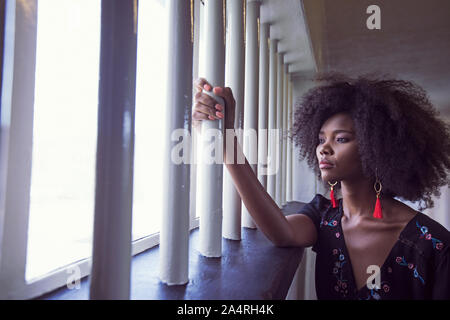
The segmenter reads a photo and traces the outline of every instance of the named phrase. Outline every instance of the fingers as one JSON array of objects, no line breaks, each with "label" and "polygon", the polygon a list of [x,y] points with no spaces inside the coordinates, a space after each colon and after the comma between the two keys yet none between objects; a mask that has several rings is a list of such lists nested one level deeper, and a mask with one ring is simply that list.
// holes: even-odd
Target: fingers
[{"label": "fingers", "polygon": [[194,83],[194,86],[197,90],[197,92],[201,92],[203,90],[210,91],[212,90],[212,86],[206,79],[202,78],[198,78]]},{"label": "fingers", "polygon": [[213,93],[216,95],[224,98],[226,105],[230,106],[235,104],[235,101],[233,96],[232,91],[230,87],[214,87],[213,89]]},{"label": "fingers", "polygon": [[214,91],[212,86],[206,79],[202,78],[198,78],[194,83],[194,85],[197,90],[197,92],[200,92],[204,90],[209,91],[213,90],[213,93],[224,98],[227,103],[235,103],[231,88],[229,87],[214,87]]},{"label": "fingers", "polygon": [[218,109],[203,105],[203,104],[197,102],[194,107],[193,118],[196,120],[207,120],[205,119],[213,120],[225,118],[222,112],[218,111]]},{"label": "fingers", "polygon": [[194,111],[192,116],[193,118],[193,120],[205,120],[209,119],[207,114],[195,111]]},{"label": "fingers", "polygon": [[[212,86],[205,78],[199,78],[193,83],[197,91],[194,98],[194,109],[192,115],[194,121],[223,119],[225,117],[223,112],[225,107],[217,102],[214,98],[207,94],[202,91],[209,91],[214,90]],[[215,87],[215,92],[214,93],[218,96],[225,98],[225,103],[234,103],[234,99],[230,88]]]},{"label": "fingers", "polygon": [[197,102],[199,102],[207,106],[213,107],[218,103],[214,98],[207,94],[202,92],[197,92],[194,97],[194,101]]},{"label": "fingers", "polygon": [[[216,100],[205,93],[201,92],[197,92],[195,96],[194,108],[193,117],[195,117],[195,113],[205,114],[209,120],[213,120],[220,119],[224,118],[224,114],[221,112],[224,110],[224,106],[218,104]],[[200,117],[195,120],[202,120],[207,119],[204,117]]]}]

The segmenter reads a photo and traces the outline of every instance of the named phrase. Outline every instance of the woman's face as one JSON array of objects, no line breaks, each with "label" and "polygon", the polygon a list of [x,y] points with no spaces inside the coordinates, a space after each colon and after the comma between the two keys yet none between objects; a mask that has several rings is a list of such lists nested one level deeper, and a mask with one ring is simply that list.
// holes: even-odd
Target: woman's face
[{"label": "woman's face", "polygon": [[[337,181],[359,179],[362,175],[362,168],[358,150],[357,142],[352,118],[346,113],[340,113],[334,115],[325,121],[321,128],[319,135],[319,143],[316,149],[316,154],[318,159],[322,180],[332,182]],[[331,163],[329,165],[321,163],[321,161],[327,161]]]}]

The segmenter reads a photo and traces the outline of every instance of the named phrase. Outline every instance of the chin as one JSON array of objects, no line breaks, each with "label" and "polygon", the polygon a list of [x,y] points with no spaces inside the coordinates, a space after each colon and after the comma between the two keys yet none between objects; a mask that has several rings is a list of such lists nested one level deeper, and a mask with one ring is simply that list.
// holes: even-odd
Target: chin
[{"label": "chin", "polygon": [[322,172],[321,176],[323,181],[328,182],[328,181],[333,182],[338,181],[336,180],[341,180],[335,175],[333,175],[328,173],[324,173]]}]

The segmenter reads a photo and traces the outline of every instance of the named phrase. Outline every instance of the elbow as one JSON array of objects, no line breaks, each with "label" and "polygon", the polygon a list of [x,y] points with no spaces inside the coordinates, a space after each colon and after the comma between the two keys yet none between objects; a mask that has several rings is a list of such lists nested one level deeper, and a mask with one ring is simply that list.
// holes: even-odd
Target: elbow
[{"label": "elbow", "polygon": [[287,231],[282,232],[275,237],[272,238],[271,241],[276,247],[284,248],[291,247],[296,247],[293,234],[291,229],[285,230]]},{"label": "elbow", "polygon": [[285,238],[283,239],[276,239],[272,240],[273,245],[277,247],[282,248],[293,247],[292,242],[288,240],[290,239]]},{"label": "elbow", "polygon": [[274,246],[278,248],[288,248],[293,246],[287,244],[281,243],[274,243]]}]

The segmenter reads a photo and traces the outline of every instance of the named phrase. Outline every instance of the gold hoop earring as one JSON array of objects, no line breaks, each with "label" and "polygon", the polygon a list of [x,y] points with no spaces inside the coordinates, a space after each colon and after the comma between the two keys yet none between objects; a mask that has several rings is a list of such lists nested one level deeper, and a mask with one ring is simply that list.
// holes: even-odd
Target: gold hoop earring
[{"label": "gold hoop earring", "polygon": [[330,197],[333,208],[336,208],[337,206],[336,201],[334,195],[334,191],[333,187],[337,184],[337,181],[333,184],[328,181],[328,184],[331,186]]},{"label": "gold hoop earring", "polygon": [[[374,184],[374,189],[376,193],[376,201],[375,208],[373,213],[373,217],[377,219],[382,219],[383,217],[381,205],[380,198],[382,187],[381,181],[378,178],[378,176],[376,172],[376,180]],[[379,186],[379,188],[377,188],[377,183]]]}]

